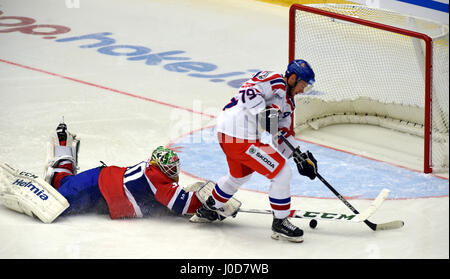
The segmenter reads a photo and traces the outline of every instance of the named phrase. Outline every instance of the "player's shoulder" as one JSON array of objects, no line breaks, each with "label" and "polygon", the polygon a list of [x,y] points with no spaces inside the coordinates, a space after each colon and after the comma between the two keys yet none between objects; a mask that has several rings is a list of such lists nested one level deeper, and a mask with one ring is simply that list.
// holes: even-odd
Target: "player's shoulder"
[{"label": "player's shoulder", "polygon": [[145,173],[147,177],[148,178],[155,184],[172,184],[173,180],[170,178],[164,173],[156,166],[150,164],[150,165],[147,166]]},{"label": "player's shoulder", "polygon": [[256,73],[255,73],[252,78],[252,81],[257,82],[268,82],[278,80],[283,83],[284,83],[284,81],[283,76],[279,73],[272,71],[261,71]]},{"label": "player's shoulder", "polygon": [[256,73],[252,78],[252,82],[256,83],[257,84],[261,84],[267,91],[268,89],[267,93],[271,92],[271,94],[275,94],[281,96],[281,97],[285,94],[286,88],[286,83],[282,75],[276,72],[270,71],[263,71]]}]

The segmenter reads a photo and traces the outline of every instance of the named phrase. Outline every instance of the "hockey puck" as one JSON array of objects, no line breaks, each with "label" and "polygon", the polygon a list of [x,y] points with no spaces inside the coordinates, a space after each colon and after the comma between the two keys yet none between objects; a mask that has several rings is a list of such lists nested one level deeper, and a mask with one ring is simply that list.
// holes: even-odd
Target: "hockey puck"
[{"label": "hockey puck", "polygon": [[317,226],[317,221],[314,219],[312,219],[309,224],[310,228],[315,229]]}]

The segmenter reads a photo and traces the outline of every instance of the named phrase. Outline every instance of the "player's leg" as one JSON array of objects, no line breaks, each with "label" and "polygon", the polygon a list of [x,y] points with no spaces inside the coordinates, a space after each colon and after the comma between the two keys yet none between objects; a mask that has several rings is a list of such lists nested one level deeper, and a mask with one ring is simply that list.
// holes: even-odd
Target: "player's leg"
[{"label": "player's leg", "polygon": [[[290,184],[292,176],[292,172],[290,168],[286,163],[286,159],[276,150],[269,145],[256,141],[252,143],[242,143],[238,144],[228,140],[228,142],[221,142],[221,147],[226,155],[231,175],[224,177],[222,182],[216,184],[212,195],[215,207],[218,208],[234,194],[236,185],[240,186],[247,181],[245,175],[246,173],[255,171],[265,176],[272,181],[269,192],[269,199],[274,215],[272,226],[274,234],[272,237],[275,239],[282,237],[294,242],[302,242],[303,231],[289,222],[288,217],[290,210]],[[225,186],[230,184],[230,188]]]},{"label": "player's leg", "polygon": [[292,172],[285,159],[280,153],[280,152],[269,145],[257,141],[244,153],[248,156],[242,160],[242,162],[256,171],[271,180],[271,183],[269,191],[269,197],[270,205],[273,211],[274,216],[272,226],[273,233],[272,238],[276,239],[283,238],[293,242],[303,242],[303,231],[299,228],[291,223],[288,219],[290,211],[291,196],[290,189],[290,184],[292,176]]},{"label": "player's leg", "polygon": [[254,171],[271,178],[280,172],[285,162],[284,157],[271,147],[263,144],[257,140],[251,141],[238,139],[219,133],[218,137],[221,148],[226,156],[229,169],[229,173],[218,180],[212,192],[212,198],[209,202],[212,208],[219,208],[229,200],[235,193],[238,189],[250,179],[251,175]]},{"label": "player's leg", "polygon": [[285,164],[282,169],[271,181],[269,192],[269,199],[274,215],[272,226],[273,233],[272,238],[277,239],[281,237],[293,242],[303,242],[303,231],[299,228],[291,223],[288,218],[290,211],[291,196],[290,191],[290,185],[292,174],[290,167],[286,164]]},{"label": "player's leg", "polygon": [[252,170],[229,158],[227,158],[230,171],[229,173],[222,177],[212,186],[207,198],[206,197],[202,207],[197,210],[196,215],[201,219],[196,218],[194,222],[200,222],[200,220],[211,221],[218,219],[217,213],[221,214],[221,210],[226,207],[225,205],[230,201],[239,188],[251,178]]},{"label": "player's leg", "polygon": [[290,183],[292,176],[292,172],[289,166],[286,164],[276,176],[272,178],[268,194],[269,198],[270,205],[274,213],[274,217],[279,219],[283,219],[289,215],[290,211]]},{"label": "player's leg", "polygon": [[47,150],[47,162],[45,170],[44,179],[50,184],[57,189],[60,187],[61,179],[69,175],[73,175],[77,173],[78,166],[77,166],[80,141],[76,136],[67,130],[67,125],[62,122],[57,127],[56,132],[52,134]]},{"label": "player's leg", "polygon": [[254,171],[244,165],[243,165],[238,162],[228,159],[229,172],[218,180],[213,190],[211,195],[214,201],[214,207],[219,208],[223,206],[238,190],[244,184],[251,178],[253,172]]},{"label": "player's leg", "polygon": [[65,215],[70,214],[76,214],[90,212],[98,212],[107,213],[107,208],[106,203],[100,191],[98,184],[101,167],[97,167],[80,173],[76,175],[66,176],[60,180],[60,184],[59,193],[63,195],[68,201],[70,205],[64,213]]},{"label": "player's leg", "polygon": [[66,198],[70,206],[65,210],[63,214],[72,214],[85,212],[97,207],[102,208],[103,200],[98,185],[98,180],[100,168],[96,168],[77,174],[78,166],[77,167],[80,141],[75,134],[68,131],[66,124],[62,122],[56,127],[56,132],[51,135],[51,139],[47,151],[47,164],[45,174],[45,180],[55,188]]},{"label": "player's leg", "polygon": [[250,179],[252,174],[254,171],[252,168],[242,164],[241,160],[242,154],[248,147],[250,143],[241,139],[237,139],[233,137],[220,133],[218,133],[218,140],[222,150],[226,156],[229,172],[218,180],[212,191],[211,196],[207,201],[206,205],[211,208],[220,208],[236,193],[238,189]]}]

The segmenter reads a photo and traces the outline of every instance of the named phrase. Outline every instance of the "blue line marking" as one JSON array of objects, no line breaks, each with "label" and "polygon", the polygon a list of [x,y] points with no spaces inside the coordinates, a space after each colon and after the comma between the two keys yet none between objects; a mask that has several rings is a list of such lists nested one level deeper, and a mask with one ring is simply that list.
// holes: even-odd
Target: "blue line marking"
[{"label": "blue line marking", "polygon": [[397,0],[397,1],[406,3],[423,7],[439,11],[447,13],[449,13],[449,4],[446,4],[441,2],[430,0]]}]

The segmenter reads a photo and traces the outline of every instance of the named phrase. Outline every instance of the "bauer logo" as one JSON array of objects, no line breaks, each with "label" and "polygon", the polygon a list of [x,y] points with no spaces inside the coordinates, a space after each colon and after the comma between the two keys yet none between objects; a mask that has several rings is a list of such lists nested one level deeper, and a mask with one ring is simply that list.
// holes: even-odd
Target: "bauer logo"
[{"label": "bauer logo", "polygon": [[45,192],[44,194],[44,189],[40,189],[29,181],[25,181],[20,179],[18,179],[13,183],[11,184],[19,186],[26,188],[27,188],[33,193],[41,199],[43,200],[47,200],[48,198],[47,194]]}]

